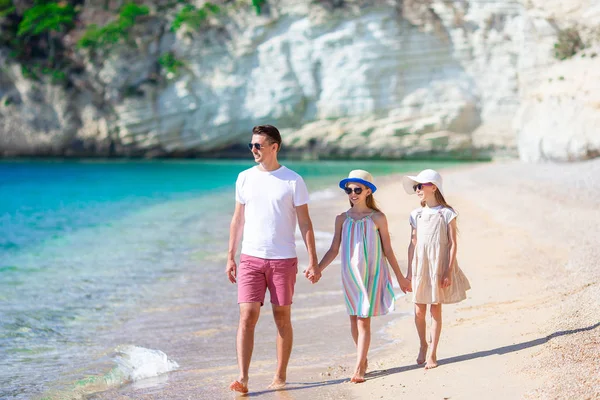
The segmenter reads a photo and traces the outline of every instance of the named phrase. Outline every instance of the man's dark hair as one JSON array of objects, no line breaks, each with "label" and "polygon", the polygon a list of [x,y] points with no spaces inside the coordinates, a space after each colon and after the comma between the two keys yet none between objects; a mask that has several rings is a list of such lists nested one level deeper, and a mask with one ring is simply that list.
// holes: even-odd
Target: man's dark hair
[{"label": "man's dark hair", "polygon": [[280,133],[277,128],[271,125],[258,125],[260,126],[255,126],[252,130],[253,135],[263,135],[267,137],[271,143],[277,143],[278,147],[277,151],[281,150],[281,137]]}]

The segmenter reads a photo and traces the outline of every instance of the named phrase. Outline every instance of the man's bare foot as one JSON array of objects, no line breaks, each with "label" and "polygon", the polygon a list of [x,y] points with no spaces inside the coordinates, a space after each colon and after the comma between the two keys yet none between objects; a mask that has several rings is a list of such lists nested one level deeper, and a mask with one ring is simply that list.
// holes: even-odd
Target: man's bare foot
[{"label": "man's bare foot", "polygon": [[243,383],[238,380],[237,380],[233,382],[232,382],[229,387],[231,391],[235,391],[241,393],[248,393],[248,391],[247,382]]},{"label": "man's bare foot", "polygon": [[364,376],[360,376],[359,373],[355,373],[355,375],[351,378],[351,382],[354,383],[361,383],[365,382],[365,380]]},{"label": "man's bare foot", "polygon": [[425,345],[421,345],[418,356],[416,361],[418,365],[425,363],[426,356],[428,347],[426,343]]},{"label": "man's bare foot", "polygon": [[281,389],[286,386],[286,384],[285,379],[283,379],[275,377],[272,382],[267,388],[269,389],[278,390],[276,389]]},{"label": "man's bare foot", "polygon": [[437,367],[438,365],[436,357],[432,356],[430,356],[424,368],[427,370],[428,369],[432,369]]}]

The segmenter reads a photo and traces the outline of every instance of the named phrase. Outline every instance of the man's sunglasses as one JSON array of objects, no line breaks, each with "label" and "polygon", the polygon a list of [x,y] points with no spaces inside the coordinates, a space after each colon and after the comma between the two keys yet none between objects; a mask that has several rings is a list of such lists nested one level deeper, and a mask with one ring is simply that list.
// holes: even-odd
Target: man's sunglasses
[{"label": "man's sunglasses", "polygon": [[363,189],[360,187],[355,187],[354,189],[347,187],[344,189],[347,194],[351,194],[353,192],[358,195],[360,195],[362,193]]},{"label": "man's sunglasses", "polygon": [[257,150],[262,150],[260,149],[265,147],[266,146],[259,144],[261,143],[248,143],[248,147],[250,151],[251,150],[254,148]]},{"label": "man's sunglasses", "polygon": [[260,150],[265,148],[266,147],[275,143],[276,142],[269,142],[267,143],[262,145],[258,143],[248,143],[248,148],[252,151],[253,148],[257,149],[255,150]]},{"label": "man's sunglasses", "polygon": [[422,190],[423,186],[429,186],[434,185],[431,183],[418,183],[420,184],[413,185],[413,189],[416,193],[417,190]]}]

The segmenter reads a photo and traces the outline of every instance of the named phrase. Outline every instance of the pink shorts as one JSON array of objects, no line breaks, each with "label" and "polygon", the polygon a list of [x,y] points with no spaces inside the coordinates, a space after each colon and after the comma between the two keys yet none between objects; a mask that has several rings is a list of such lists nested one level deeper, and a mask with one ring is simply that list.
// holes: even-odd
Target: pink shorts
[{"label": "pink shorts", "polygon": [[282,306],[291,305],[294,292],[297,270],[297,258],[281,259],[264,259],[243,254],[242,253],[237,274],[238,296],[238,303],[255,302],[260,302],[263,306],[267,286],[269,290],[272,304]]}]

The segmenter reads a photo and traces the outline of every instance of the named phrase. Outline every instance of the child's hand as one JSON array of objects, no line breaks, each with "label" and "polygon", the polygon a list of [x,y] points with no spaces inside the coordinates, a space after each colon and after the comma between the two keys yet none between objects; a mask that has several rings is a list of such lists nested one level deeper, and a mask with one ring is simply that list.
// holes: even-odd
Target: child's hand
[{"label": "child's hand", "polygon": [[403,277],[400,279],[399,280],[399,284],[401,289],[404,293],[411,292],[412,292],[411,281]]},{"label": "child's hand", "polygon": [[446,288],[450,286],[452,284],[452,280],[450,270],[449,270],[444,274],[441,285],[442,288]]}]

